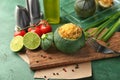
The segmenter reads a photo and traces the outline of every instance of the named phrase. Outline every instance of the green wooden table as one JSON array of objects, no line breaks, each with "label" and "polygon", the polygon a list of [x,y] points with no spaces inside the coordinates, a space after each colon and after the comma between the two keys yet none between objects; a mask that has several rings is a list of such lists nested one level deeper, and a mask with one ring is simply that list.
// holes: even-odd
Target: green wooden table
[{"label": "green wooden table", "polygon": [[[15,19],[14,15],[15,11],[15,6],[19,4],[25,6],[25,0],[1,0],[0,5],[0,80],[42,80],[40,79],[34,79],[33,76],[34,72],[29,69],[29,65],[22,60],[17,54],[12,52],[9,47],[9,44],[13,36],[15,24]],[[95,80],[118,80],[120,77],[120,57],[116,57],[118,58],[113,58],[101,60],[95,61],[92,62],[92,68],[93,74],[92,78]],[[68,0],[61,0],[61,5],[62,7],[62,3],[70,1]],[[55,25],[53,27],[55,28],[59,25]],[[61,22],[61,23],[62,24],[64,21]],[[42,2],[41,5],[42,7]],[[43,10],[43,7],[42,8]],[[61,16],[62,18],[62,15]]]}]

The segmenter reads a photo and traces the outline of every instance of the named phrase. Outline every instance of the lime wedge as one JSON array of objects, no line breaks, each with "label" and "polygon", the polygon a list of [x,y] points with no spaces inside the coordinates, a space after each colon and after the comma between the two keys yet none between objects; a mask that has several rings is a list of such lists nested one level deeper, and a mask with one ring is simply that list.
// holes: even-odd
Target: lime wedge
[{"label": "lime wedge", "polygon": [[23,43],[25,47],[31,50],[37,49],[40,45],[40,41],[41,41],[39,36],[37,36],[39,35],[33,32],[29,32],[25,34],[23,38]]},{"label": "lime wedge", "polygon": [[16,52],[20,51],[23,47],[23,37],[21,36],[17,36],[13,38],[10,43],[10,49],[15,52]]}]

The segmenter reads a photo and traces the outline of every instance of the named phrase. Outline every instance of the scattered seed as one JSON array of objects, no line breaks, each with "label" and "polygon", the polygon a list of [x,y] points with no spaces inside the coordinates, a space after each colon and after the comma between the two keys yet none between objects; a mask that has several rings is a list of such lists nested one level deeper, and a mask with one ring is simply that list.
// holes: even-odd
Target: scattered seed
[{"label": "scattered seed", "polygon": [[55,73],[58,75],[59,75],[59,73]]},{"label": "scattered seed", "polygon": [[74,69],[72,69],[72,72],[74,72]]},{"label": "scattered seed", "polygon": [[78,63],[77,65],[76,63],[75,69],[78,69],[79,67]]},{"label": "scattered seed", "polygon": [[42,57],[43,57],[43,55],[39,55]]},{"label": "scattered seed", "polygon": [[49,57],[49,59],[52,59],[52,57]]},{"label": "scattered seed", "polygon": [[68,72],[67,71],[64,67],[63,70],[64,72]]},{"label": "scattered seed", "polygon": [[46,58],[48,56],[40,55],[41,57]]},{"label": "scattered seed", "polygon": [[55,75],[55,73],[52,74]]},{"label": "scattered seed", "polygon": [[39,61],[36,61],[36,63],[39,63]]},{"label": "scattered seed", "polygon": [[48,56],[43,56],[43,58],[46,58]]},{"label": "scattered seed", "polygon": [[44,78],[47,78],[47,76],[44,76]]}]

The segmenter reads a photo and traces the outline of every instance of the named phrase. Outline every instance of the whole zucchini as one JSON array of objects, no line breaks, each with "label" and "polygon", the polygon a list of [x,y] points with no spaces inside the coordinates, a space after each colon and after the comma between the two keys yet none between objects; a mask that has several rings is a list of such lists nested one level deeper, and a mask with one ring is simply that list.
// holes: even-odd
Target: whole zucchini
[{"label": "whole zucchini", "polygon": [[46,50],[51,47],[51,46],[53,42],[53,32],[48,33],[44,34],[41,36],[41,48],[44,50]]},{"label": "whole zucchini", "polygon": [[95,0],[76,0],[75,5],[74,4],[75,11],[79,17],[86,18],[91,16],[95,13],[96,9],[96,5]]}]

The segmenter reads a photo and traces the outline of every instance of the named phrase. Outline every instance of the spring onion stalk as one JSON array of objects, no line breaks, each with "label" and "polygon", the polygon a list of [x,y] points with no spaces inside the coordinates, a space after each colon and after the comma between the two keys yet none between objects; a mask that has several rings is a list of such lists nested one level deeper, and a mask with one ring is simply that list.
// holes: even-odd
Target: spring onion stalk
[{"label": "spring onion stalk", "polygon": [[84,31],[86,31],[91,28],[96,27],[100,24],[104,22],[110,18],[112,16],[108,16],[103,19],[96,22],[89,25],[87,26],[89,27],[84,28]]},{"label": "spring onion stalk", "polygon": [[102,40],[104,39],[102,38],[106,37],[104,36],[108,34],[107,33],[112,29],[112,25],[110,28],[106,30],[107,31],[102,34],[104,35],[102,35],[97,39]]},{"label": "spring onion stalk", "polygon": [[94,35],[98,30],[98,28],[97,28],[91,32],[89,33],[92,35]]},{"label": "spring onion stalk", "polygon": [[[90,31],[90,35],[95,36],[93,37],[98,38],[99,34],[111,23],[117,19],[120,15],[120,12],[116,12],[116,13],[112,15],[109,19],[99,26],[94,30],[91,32]],[[104,32],[104,36],[108,33],[107,31],[105,34]],[[103,36],[102,37],[103,39]],[[101,37],[100,36],[100,38],[101,38]]]},{"label": "spring onion stalk", "polygon": [[106,28],[104,27],[101,28],[101,29],[96,32],[94,37],[97,38],[100,33]]},{"label": "spring onion stalk", "polygon": [[106,42],[116,31],[120,26],[120,20],[119,18],[115,24],[113,24],[112,29],[110,29],[108,33],[107,33],[103,39],[103,41],[105,41]]},{"label": "spring onion stalk", "polygon": [[111,18],[99,26],[95,34],[95,38],[99,37],[98,36],[104,29],[105,28],[116,19],[120,16],[120,12],[119,12],[115,14],[111,17]]},{"label": "spring onion stalk", "polygon": [[[89,25],[87,26],[89,27],[84,28],[84,31],[86,31],[91,28],[96,27],[100,24],[107,21],[108,19],[113,18],[117,16],[119,16],[120,14],[120,12],[116,12],[115,14],[112,14],[104,18],[103,19]],[[113,17],[113,16],[114,16],[114,17]]]}]

